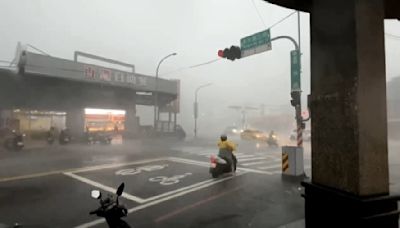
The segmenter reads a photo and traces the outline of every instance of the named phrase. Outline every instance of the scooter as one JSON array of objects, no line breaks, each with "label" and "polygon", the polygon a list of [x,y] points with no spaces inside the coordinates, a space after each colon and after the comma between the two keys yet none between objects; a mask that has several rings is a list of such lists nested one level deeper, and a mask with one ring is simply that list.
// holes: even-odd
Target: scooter
[{"label": "scooter", "polygon": [[95,214],[99,217],[104,217],[107,223],[110,228],[131,228],[128,223],[121,219],[127,216],[128,212],[127,208],[119,203],[119,196],[121,196],[123,192],[124,186],[123,182],[118,188],[115,195],[109,194],[103,199],[100,190],[93,190],[91,193],[91,197],[99,200],[100,204],[99,208],[90,212],[89,214]]},{"label": "scooter", "polygon": [[53,144],[55,140],[55,136],[54,135],[49,133],[47,137],[47,142],[50,146],[51,145]]},{"label": "scooter", "polygon": [[220,156],[211,155],[210,160],[211,163],[209,171],[211,174],[213,178],[217,178],[223,174],[232,172],[232,166],[227,159],[219,157]]},{"label": "scooter", "polygon": [[277,136],[274,134],[273,134],[269,136],[266,141],[269,147],[270,146],[277,147],[279,146]]},{"label": "scooter", "polygon": [[71,137],[69,133],[70,132],[68,132],[65,130],[64,130],[60,133],[59,140],[59,144],[64,145],[70,143],[71,139]]}]

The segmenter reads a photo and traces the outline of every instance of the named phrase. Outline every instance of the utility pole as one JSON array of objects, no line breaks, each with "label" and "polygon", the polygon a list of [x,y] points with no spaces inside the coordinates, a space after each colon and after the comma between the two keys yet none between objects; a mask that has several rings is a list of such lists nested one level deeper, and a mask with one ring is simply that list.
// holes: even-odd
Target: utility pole
[{"label": "utility pole", "polygon": [[166,59],[172,56],[174,56],[178,54],[176,53],[171,53],[160,60],[157,67],[156,72],[155,82],[154,97],[154,130],[156,130],[157,123],[159,116],[158,92],[158,80],[159,68],[162,62]]},{"label": "utility pole", "polygon": [[194,136],[197,137],[197,126],[198,110],[198,93],[200,89],[207,87],[213,84],[211,83],[207,83],[209,84],[205,84],[198,87],[195,91],[195,95],[194,110]]}]

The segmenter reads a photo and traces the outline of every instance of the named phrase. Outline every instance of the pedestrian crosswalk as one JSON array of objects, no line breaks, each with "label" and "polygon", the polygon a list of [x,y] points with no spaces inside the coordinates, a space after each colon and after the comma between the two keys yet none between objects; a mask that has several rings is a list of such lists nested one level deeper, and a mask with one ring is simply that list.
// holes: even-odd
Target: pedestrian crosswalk
[{"label": "pedestrian crosswalk", "polygon": [[[240,152],[235,152],[235,156],[237,157],[238,163],[238,167],[248,168],[260,170],[269,172],[275,174],[280,174],[282,169],[281,158],[281,154],[278,152],[253,152],[255,153],[247,152],[242,152],[238,151]],[[219,153],[215,148],[193,147],[181,147],[179,148],[175,148],[173,149],[183,153],[198,156],[202,158],[202,159],[207,158],[207,159],[212,155]]]}]

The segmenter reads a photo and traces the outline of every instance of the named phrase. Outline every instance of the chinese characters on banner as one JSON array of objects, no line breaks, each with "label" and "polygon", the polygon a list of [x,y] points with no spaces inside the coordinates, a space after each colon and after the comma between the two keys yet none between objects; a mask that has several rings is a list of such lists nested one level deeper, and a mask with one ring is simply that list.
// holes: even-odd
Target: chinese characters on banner
[{"label": "chinese characters on banner", "polygon": [[130,84],[140,86],[146,86],[147,82],[145,77],[137,76],[132,73],[124,72],[121,71],[98,67],[91,65],[84,65],[84,77],[91,80],[97,81],[110,82],[114,82],[124,84]]}]

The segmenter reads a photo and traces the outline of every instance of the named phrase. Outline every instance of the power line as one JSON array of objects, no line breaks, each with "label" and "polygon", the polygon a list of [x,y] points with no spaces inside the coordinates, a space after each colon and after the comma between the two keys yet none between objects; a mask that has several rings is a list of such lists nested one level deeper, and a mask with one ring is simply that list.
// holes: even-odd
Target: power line
[{"label": "power line", "polygon": [[163,76],[179,72],[186,70],[195,68],[210,64],[211,64],[220,60],[222,59],[218,58],[216,59],[215,59],[208,61],[202,63],[189,66],[180,68],[177,69],[163,74],[160,75]]},{"label": "power line", "polygon": [[267,28],[267,27],[258,9],[254,1],[255,0],[251,0],[251,1],[256,12],[260,20],[265,28]]},{"label": "power line", "polygon": [[293,12],[284,17],[280,20],[275,23],[268,28],[269,29],[270,29],[281,23],[288,18],[297,12],[295,9]]},{"label": "power line", "polygon": [[193,68],[200,67],[201,66],[210,64],[218,61],[222,59],[220,58],[218,58],[216,59],[202,63],[190,66],[189,67],[189,68]]}]

